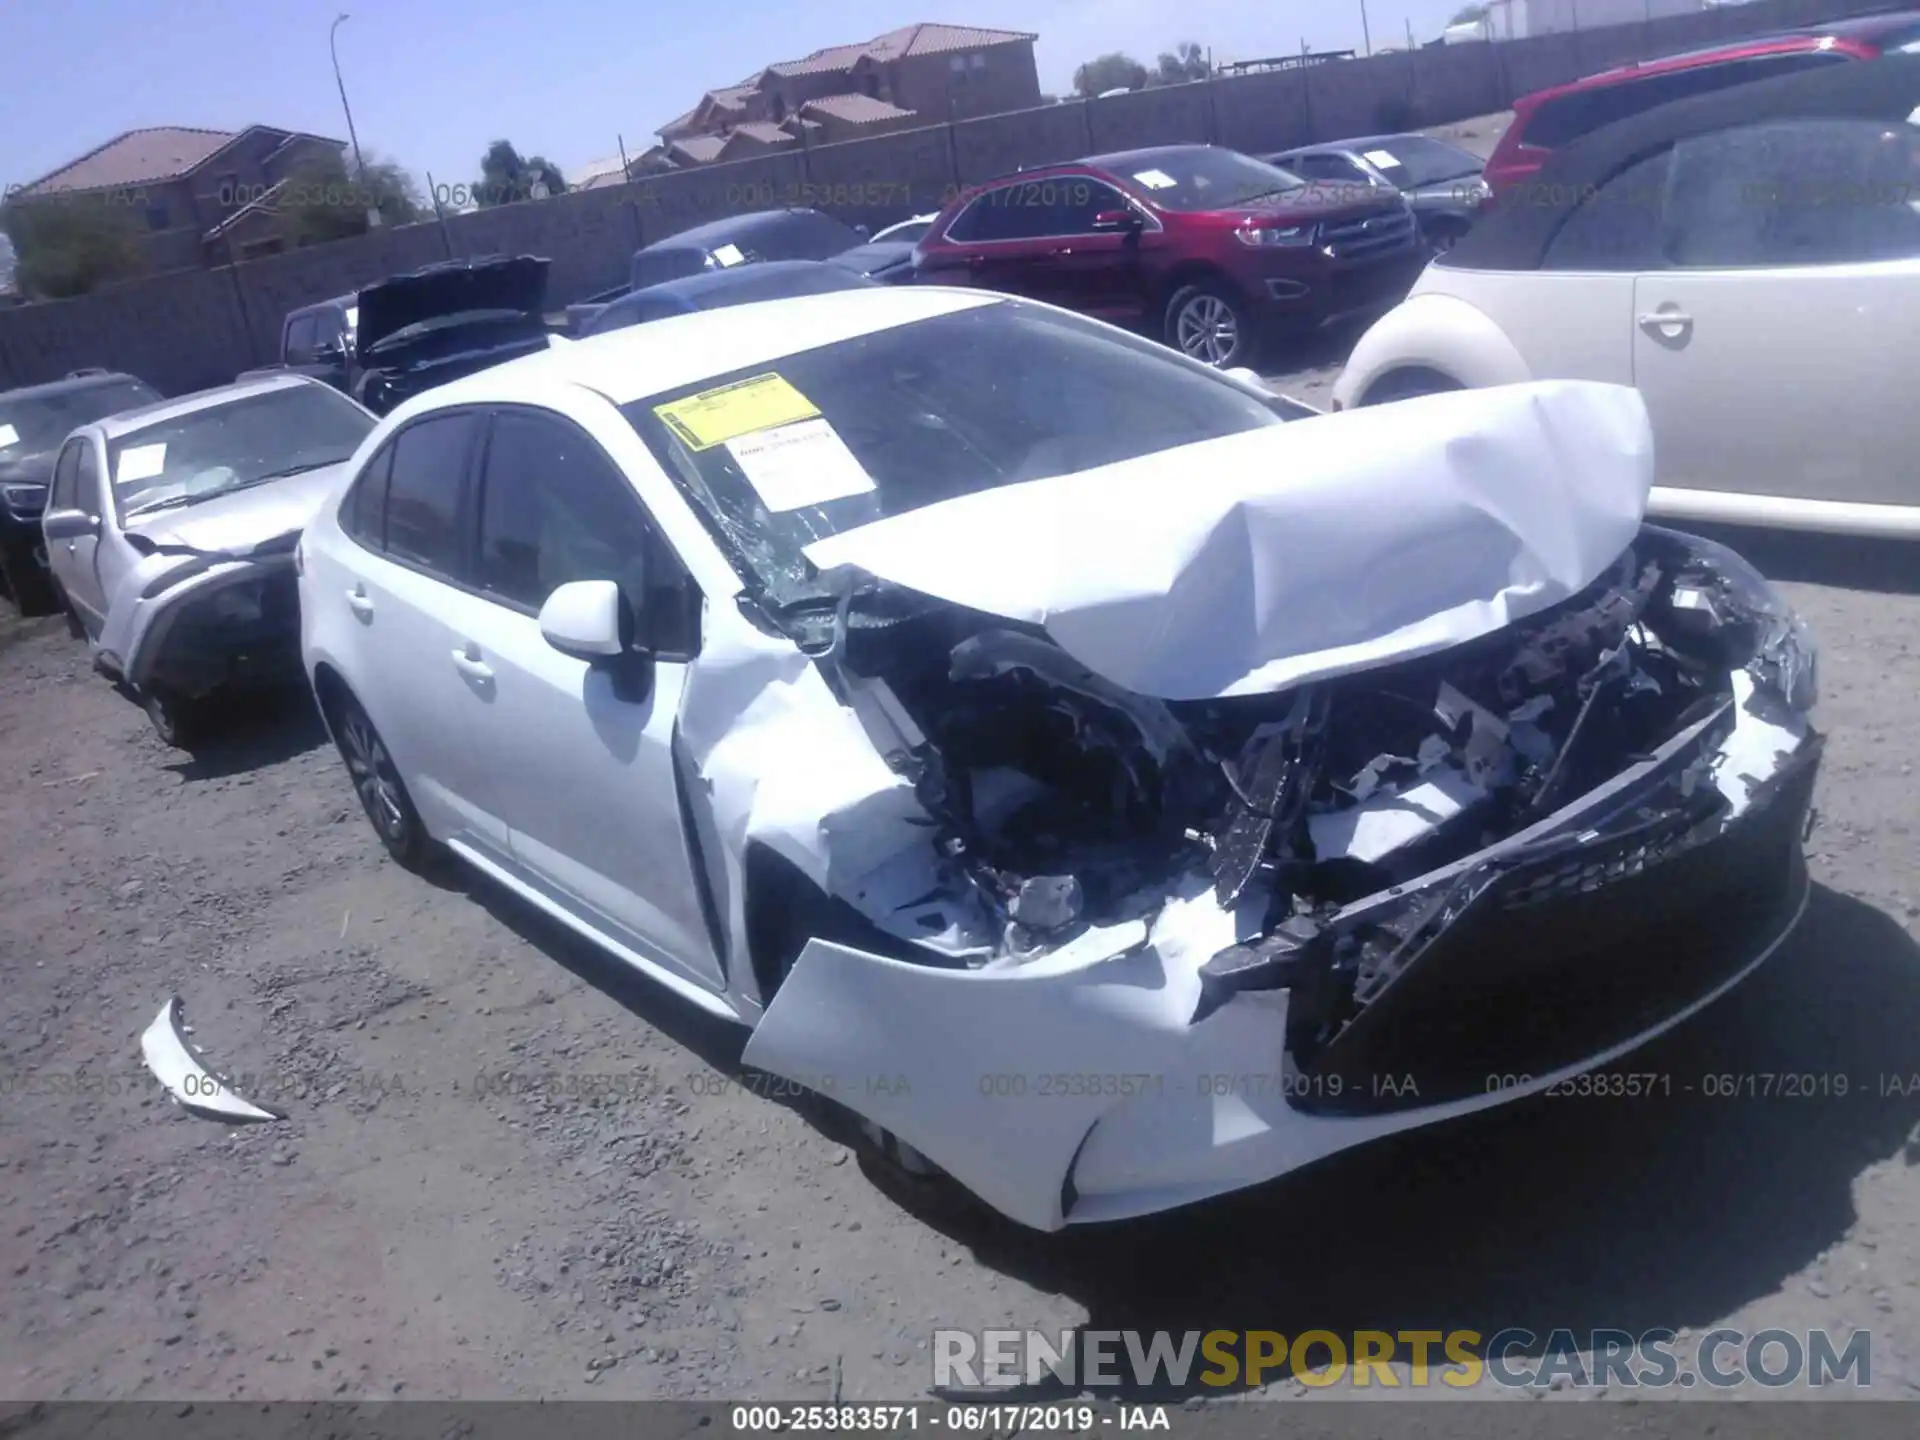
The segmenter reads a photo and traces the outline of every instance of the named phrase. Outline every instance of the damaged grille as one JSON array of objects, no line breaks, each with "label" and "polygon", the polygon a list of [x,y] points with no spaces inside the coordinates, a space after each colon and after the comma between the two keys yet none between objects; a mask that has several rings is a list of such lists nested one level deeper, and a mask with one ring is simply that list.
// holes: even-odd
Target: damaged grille
[{"label": "damaged grille", "polygon": [[[1600,852],[1522,863],[1490,880],[1454,918],[1406,956],[1343,1029],[1326,1010],[1340,1006],[1335,985],[1316,998],[1301,988],[1289,1015],[1288,1051],[1307,1083],[1289,1089],[1293,1104],[1314,1114],[1378,1114],[1471,1098],[1555,1072],[1623,1043],[1708,995],[1765,952],[1796,916],[1807,886],[1800,845],[1820,759],[1818,741],[1807,744],[1754,806],[1725,829],[1703,828],[1682,805],[1667,822],[1624,837]],[[1347,937],[1357,951],[1369,941]]]},{"label": "damaged grille", "polygon": [[1394,210],[1343,221],[1328,221],[1320,227],[1319,242],[1331,258],[1344,263],[1361,263],[1390,257],[1413,248],[1418,224],[1410,211]]}]

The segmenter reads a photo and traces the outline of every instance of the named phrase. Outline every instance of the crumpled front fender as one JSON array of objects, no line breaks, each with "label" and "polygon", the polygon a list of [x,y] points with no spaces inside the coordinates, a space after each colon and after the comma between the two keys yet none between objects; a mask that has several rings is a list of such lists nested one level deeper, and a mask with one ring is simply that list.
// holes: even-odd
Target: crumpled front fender
[{"label": "crumpled front fender", "polygon": [[144,557],[124,578],[110,599],[100,633],[92,645],[93,654],[103,667],[137,689],[149,684],[179,616],[189,607],[226,587],[292,569],[292,542],[297,533],[244,552],[202,552],[179,546],[161,547]]}]

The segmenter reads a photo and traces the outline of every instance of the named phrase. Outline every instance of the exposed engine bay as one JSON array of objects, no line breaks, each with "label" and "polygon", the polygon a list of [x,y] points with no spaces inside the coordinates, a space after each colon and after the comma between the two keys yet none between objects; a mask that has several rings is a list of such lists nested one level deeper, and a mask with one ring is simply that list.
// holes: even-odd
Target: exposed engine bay
[{"label": "exposed engine bay", "polygon": [[[1178,885],[1204,874],[1220,907],[1264,906],[1263,938],[1221,953],[1207,969],[1215,1006],[1236,990],[1327,983],[1343,962],[1332,946],[1311,944],[1345,908],[1432,875],[1523,832],[1703,723],[1695,757],[1674,776],[1662,819],[1679,833],[1711,833],[1730,803],[1704,780],[1739,686],[1799,713],[1813,704],[1812,650],[1797,621],[1738,557],[1704,540],[1650,526],[1601,578],[1581,593],[1522,622],[1439,654],[1256,697],[1166,702],[1132,693],[1088,671],[1040,633],[951,607],[880,629],[844,630],[835,645],[845,695],[934,820],[930,852],[903,857],[846,898],[928,963],[979,968],[1021,966],[1066,947],[1089,930],[1150,921]],[[1351,945],[1317,1023],[1339,1030],[1393,974]]]}]

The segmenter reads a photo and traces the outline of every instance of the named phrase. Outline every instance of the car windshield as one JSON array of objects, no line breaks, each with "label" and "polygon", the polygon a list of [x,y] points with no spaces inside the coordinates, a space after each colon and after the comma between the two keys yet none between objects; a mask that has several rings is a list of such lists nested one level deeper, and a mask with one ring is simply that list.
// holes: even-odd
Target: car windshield
[{"label": "car windshield", "polygon": [[377,421],[330,387],[304,383],[246,395],[164,419],[117,436],[109,446],[108,461],[122,515],[129,517],[158,509],[186,506],[218,495],[347,460]]},{"label": "car windshield", "polygon": [[777,607],[815,604],[829,593],[801,551],[815,540],[968,493],[1095,468],[1284,421],[1280,413],[1253,393],[1160,347],[1071,315],[1000,300],[810,349],[633,402],[622,411],[758,589]]},{"label": "car windshield", "polygon": [[118,412],[154,403],[162,397],[139,381],[127,380],[11,399],[0,397],[0,462],[54,448],[71,430]]},{"label": "car windshield", "polygon": [[1425,136],[1403,135],[1372,143],[1359,150],[1363,157],[1391,183],[1400,189],[1415,189],[1479,174],[1485,163],[1465,150]]},{"label": "car windshield", "polygon": [[1115,170],[1147,193],[1157,205],[1172,211],[1197,212],[1230,209],[1304,188],[1307,182],[1292,172],[1235,151],[1208,147],[1146,152],[1130,158]]}]

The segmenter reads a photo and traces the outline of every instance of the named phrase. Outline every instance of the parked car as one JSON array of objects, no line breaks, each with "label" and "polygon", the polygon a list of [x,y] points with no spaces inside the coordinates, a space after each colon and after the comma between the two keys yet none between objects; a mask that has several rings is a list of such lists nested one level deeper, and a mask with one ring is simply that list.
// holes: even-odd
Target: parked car
[{"label": "parked car", "polygon": [[242,374],[240,380],[286,370],[322,381],[351,396],[361,373],[354,358],[358,323],[358,294],[354,293],[298,308],[285,315],[279,345],[279,363]]},{"label": "parked car", "polygon": [[666,317],[781,298],[863,288],[878,283],[853,270],[828,262],[798,260],[769,262],[708,272],[636,290],[602,308],[586,327],[588,337]]},{"label": "parked car", "polygon": [[[1864,16],[1732,42],[1614,68],[1519,98],[1513,106],[1513,119],[1486,165],[1485,176],[1496,200],[1533,179],[1550,153],[1606,126],[1664,104],[1749,83],[1907,51],[1920,45],[1920,11],[1907,10]],[[1530,186],[1514,198],[1523,203],[1552,202],[1551,194]]]},{"label": "parked car", "polygon": [[883,228],[871,237],[874,243],[895,242],[916,243],[923,238],[938,216],[938,211],[914,216]]},{"label": "parked car", "polygon": [[[874,1155],[1043,1230],[1165,1209],[1258,1182],[1348,1146],[1550,1088],[1670,1027],[1737,983],[1782,940],[1808,897],[1801,843],[1817,761],[1811,640],[1767,582],[1724,548],[1640,523],[1651,457],[1643,407],[1629,388],[1562,383],[1427,400],[1420,408],[1291,419],[1234,379],[1144,339],[1046,305],[966,289],[872,287],[658,320],[497,368],[425,395],[385,419],[299,542],[303,647],[316,696],[380,842],[410,865],[441,847],[698,1008],[751,1027],[744,1063],[839,1101]],[[1256,1089],[1209,1078],[1286,1074]]]},{"label": "parked car", "polygon": [[917,249],[916,278],[924,283],[972,285],[1035,298],[1156,335],[1191,357],[1226,369],[1248,365],[1262,337],[1281,329],[1300,331],[1366,316],[1401,298],[1427,257],[1406,200],[1390,192],[1363,198],[1307,183],[1303,178],[1232,150],[1184,144],[1105,155],[1007,176],[964,193],[947,206]]},{"label": "parked car", "polygon": [[1391,187],[1406,197],[1418,221],[1423,239],[1434,252],[1447,250],[1468,229],[1491,192],[1483,177],[1484,161],[1464,148],[1426,135],[1411,133],[1362,137],[1296,149],[1264,157],[1269,163],[1320,184]]},{"label": "parked car", "polygon": [[901,239],[870,241],[834,256],[824,263],[847,270],[882,284],[912,283],[917,242]]},{"label": "parked car", "polygon": [[281,363],[239,375],[240,381],[292,371],[326,381],[379,415],[420,390],[547,346],[551,334],[544,315],[548,260],[531,256],[494,256],[432,264],[382,281],[347,299],[334,299],[290,313],[283,327]]},{"label": "parked car", "polygon": [[626,295],[653,285],[706,272],[774,260],[827,260],[867,243],[867,235],[824,212],[808,208],[787,208],[734,215],[698,225],[651,243],[633,254],[628,284],[590,297],[565,309],[567,334],[582,335],[600,307]]},{"label": "parked car", "polygon": [[71,373],[62,380],[0,392],[0,591],[24,617],[49,614],[59,609],[58,597],[50,578],[40,524],[52,478],[55,456],[72,429],[113,413],[158,401],[159,393],[132,375],[92,368]]},{"label": "parked car", "polygon": [[1769,81],[1673,104],[1606,129],[1556,154],[1539,175],[1561,203],[1497,208],[1421,278],[1410,298],[1361,337],[1332,393],[1344,409],[1440,390],[1561,377],[1637,385],[1651,414],[1660,472],[1653,513],[1676,518],[1920,537],[1920,481],[1908,378],[1920,324],[1920,125],[1920,56],[1904,56]]},{"label": "parked car", "polygon": [[110,416],[75,429],[59,452],[42,526],[58,596],[103,672],[127,685],[141,701],[156,732],[170,744],[191,749],[218,717],[218,697],[238,688],[286,683],[301,676],[292,552],[301,526],[376,421],[367,410],[319,381],[295,374],[248,380]]}]

